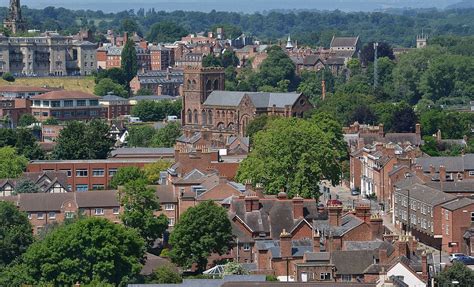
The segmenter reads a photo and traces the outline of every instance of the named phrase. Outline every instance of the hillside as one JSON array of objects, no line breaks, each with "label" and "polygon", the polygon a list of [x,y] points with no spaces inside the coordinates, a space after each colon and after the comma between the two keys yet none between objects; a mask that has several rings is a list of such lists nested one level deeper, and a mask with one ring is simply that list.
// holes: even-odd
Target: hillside
[{"label": "hillside", "polygon": [[91,93],[93,93],[94,87],[95,85],[93,77],[80,77],[82,78],[74,77],[69,78],[63,77],[65,78],[19,78],[13,83],[9,83],[1,79],[0,80],[0,86],[9,85],[37,86],[42,87],[44,86],[58,88],[64,88],[65,90],[80,91]]}]

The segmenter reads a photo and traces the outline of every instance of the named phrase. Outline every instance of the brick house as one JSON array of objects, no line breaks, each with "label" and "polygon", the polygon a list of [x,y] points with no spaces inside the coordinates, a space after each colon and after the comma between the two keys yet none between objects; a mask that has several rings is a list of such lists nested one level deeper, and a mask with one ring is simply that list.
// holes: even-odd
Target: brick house
[{"label": "brick house", "polygon": [[41,136],[42,142],[46,142],[51,143],[55,141],[59,136],[60,133],[63,128],[64,130],[64,125],[47,125],[43,124],[42,126],[41,124]]},{"label": "brick house", "polygon": [[32,183],[37,187],[39,192],[44,193],[65,193],[70,191],[67,184],[67,175],[65,172],[47,171],[43,171],[39,172],[25,172],[17,179],[4,179],[0,180],[0,197],[5,197],[13,195],[13,193],[18,184],[23,181],[28,181]]},{"label": "brick house", "polygon": [[13,85],[3,85],[5,86],[0,86],[0,95],[11,98],[29,98],[52,91],[51,89],[42,87],[25,86]]},{"label": "brick house", "polygon": [[173,97],[182,96],[183,94],[183,74],[182,70],[170,69],[163,70],[153,71],[140,72],[130,81],[130,85],[131,89],[135,94],[141,89],[147,89],[152,91],[154,95],[165,95]]},{"label": "brick house", "polygon": [[470,248],[464,244],[463,235],[473,226],[474,220],[474,202],[471,198],[458,198],[450,202],[443,204],[441,210],[442,241],[442,246],[443,250],[449,253],[453,253],[460,252],[465,254],[469,254]]},{"label": "brick house", "polygon": [[42,160],[30,161],[27,167],[27,171],[31,172],[54,171],[61,171],[67,173],[67,181],[68,189],[75,191],[102,190],[107,189],[113,176],[120,167],[134,166],[142,168],[147,164],[153,163],[157,160],[152,158],[150,159],[116,159],[94,160]]},{"label": "brick house", "polygon": [[23,194],[7,199],[17,205],[21,211],[26,212],[33,227],[34,234],[38,234],[43,229],[53,224],[63,222],[67,219],[71,219],[81,214],[85,216],[93,216],[106,218],[116,223],[120,222],[119,216],[122,211],[117,199],[117,193],[114,191],[99,191],[101,192],[77,193],[73,192],[65,193],[39,193]]},{"label": "brick house", "polygon": [[131,105],[129,100],[112,94],[107,94],[99,99],[99,104],[102,108],[101,113],[101,117],[106,119],[111,120],[118,118],[122,116],[131,114]]},{"label": "brick house", "polygon": [[13,128],[17,127],[20,117],[24,114],[31,113],[31,100],[24,98],[18,98],[4,97],[0,96],[0,118],[8,120],[4,123],[0,124],[2,126]]},{"label": "brick house", "polygon": [[102,109],[99,105],[99,97],[94,95],[78,91],[67,91],[61,90],[46,93],[34,97],[32,100],[31,112],[39,121],[43,121],[51,117],[57,118],[59,120],[87,120],[101,117]]},{"label": "brick house", "polygon": [[153,71],[160,70],[165,70],[169,68],[169,67],[173,67],[175,63],[175,60],[174,49],[167,48],[159,45],[160,46],[154,46],[150,47],[151,66],[151,70]]}]

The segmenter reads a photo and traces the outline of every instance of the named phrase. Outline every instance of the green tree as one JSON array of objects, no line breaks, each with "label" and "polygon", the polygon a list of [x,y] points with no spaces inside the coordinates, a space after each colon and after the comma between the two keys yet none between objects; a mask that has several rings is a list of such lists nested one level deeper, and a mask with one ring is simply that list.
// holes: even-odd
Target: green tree
[{"label": "green tree", "polygon": [[58,227],[45,236],[43,240],[33,243],[21,258],[21,262],[27,269],[27,274],[33,279],[35,284],[52,284],[56,286],[73,286],[77,281],[88,285],[91,281],[124,285],[139,274],[144,253],[144,242],[135,231],[101,218],[86,218]]},{"label": "green tree", "polygon": [[137,96],[149,95],[153,95],[154,93],[151,89],[145,88],[140,88],[136,93]]},{"label": "green tree", "polygon": [[38,186],[32,181],[28,179],[22,179],[18,181],[15,187],[13,192],[14,194],[29,193],[36,193],[40,192],[40,190]]},{"label": "green tree", "polygon": [[0,128],[0,147],[11,146],[15,146],[16,142],[16,135],[15,130],[11,129],[4,128]]},{"label": "green tree", "polygon": [[123,186],[130,182],[138,180],[146,180],[146,177],[144,171],[137,167],[131,166],[126,166],[128,167],[123,167],[118,169],[117,173],[115,174],[110,182],[110,187],[114,189],[118,189],[118,186]]},{"label": "green tree", "polygon": [[131,147],[147,147],[151,146],[151,143],[152,139],[156,132],[156,130],[154,127],[147,125],[134,125],[129,128],[129,134],[127,138],[127,145]]},{"label": "green tree", "polygon": [[127,97],[128,93],[123,86],[113,81],[113,80],[109,78],[105,78],[100,80],[98,84],[95,85],[94,90],[94,94],[98,96],[104,96],[108,94],[109,93],[122,97]]},{"label": "green tree", "polygon": [[266,59],[261,63],[260,69],[256,78],[258,87],[266,85],[271,86],[277,86],[278,82],[282,80],[289,80],[292,84],[295,80],[295,65],[285,52],[281,48],[277,46],[273,46],[267,50],[268,55]]},{"label": "green tree", "polygon": [[[361,60],[364,65],[368,65],[369,62],[373,62],[374,61],[375,51],[374,46],[374,42],[368,42],[362,49],[360,55]],[[384,42],[380,42],[379,44],[378,42],[377,53],[377,58],[386,57],[390,59],[393,60],[395,59],[392,48],[389,44]]]},{"label": "green tree", "polygon": [[163,214],[156,216],[154,213],[160,210],[160,206],[153,188],[147,187],[147,182],[144,180],[135,180],[125,184],[125,188],[120,190],[120,194],[119,198],[121,204],[124,208],[124,213],[120,216],[124,225],[137,230],[137,231],[145,241],[149,249],[153,248],[154,243],[157,239],[162,237],[168,226],[168,218]]},{"label": "green tree", "polygon": [[22,174],[26,167],[28,162],[27,158],[22,155],[18,155],[15,148],[7,146],[0,148],[0,178],[15,178]]},{"label": "green tree", "polygon": [[248,275],[249,273],[249,271],[243,267],[243,265],[237,262],[234,262],[230,261],[224,265],[224,275]]},{"label": "green tree", "polygon": [[185,36],[189,33],[181,26],[172,22],[165,21],[163,22],[156,23],[151,26],[146,38],[148,41],[153,42],[161,43],[174,42],[181,39],[181,37]]},{"label": "green tree", "polygon": [[[270,122],[266,129],[255,134],[253,149],[245,160],[241,163],[237,176],[239,181],[251,180],[254,184],[261,183],[268,194],[276,194],[283,188],[292,196],[298,194],[306,198],[317,198],[319,194],[318,184],[325,179],[335,185],[340,181],[341,167],[341,160],[346,154],[346,147],[342,145],[343,139],[340,125],[332,119],[325,121],[316,121],[321,116],[316,116],[314,120],[304,120],[295,118],[287,119],[276,119]],[[326,113],[323,117],[329,117]]]},{"label": "green tree", "polygon": [[130,18],[126,18],[121,21],[121,27],[120,31],[125,32],[126,32],[130,35],[134,33],[135,32],[139,33],[139,27],[136,21]]},{"label": "green tree", "polygon": [[43,159],[45,157],[45,153],[41,148],[35,136],[33,135],[31,130],[26,128],[17,128],[15,134],[16,132],[16,139],[15,148],[17,149],[18,153],[23,155],[27,158],[31,160]]},{"label": "green tree", "polygon": [[457,281],[459,286],[474,286],[474,272],[462,263],[458,262],[454,262],[452,266],[445,268],[439,275],[435,277],[435,281],[437,282],[438,286],[447,286],[452,285],[452,281]]},{"label": "green tree", "polygon": [[31,114],[23,114],[20,118],[18,124],[21,127],[26,127],[38,122],[38,120]]},{"label": "green tree", "polygon": [[132,109],[131,114],[134,116],[139,117],[142,121],[146,122],[153,121],[161,121],[167,117],[165,116],[172,115],[180,115],[182,105],[181,101],[159,101],[159,102],[144,100],[146,101],[139,101]]},{"label": "green tree", "polygon": [[53,117],[51,117],[47,118],[44,122],[43,120],[43,125],[59,125],[59,120]]},{"label": "green tree", "polygon": [[237,67],[239,64],[239,60],[235,54],[235,52],[228,50],[226,50],[221,56],[221,62],[223,67],[226,68],[230,66]]},{"label": "green tree", "polygon": [[216,57],[213,53],[209,53],[211,54],[205,55],[202,59],[202,66],[205,67],[222,67],[222,62],[220,57]]},{"label": "green tree", "polygon": [[125,44],[122,51],[121,56],[121,68],[123,69],[126,81],[127,81],[127,85],[128,87],[130,81],[136,76],[138,70],[137,53],[136,55],[135,43],[130,38]]},{"label": "green tree", "polygon": [[57,144],[53,152],[53,158],[58,159],[105,159],[110,151],[114,144],[114,140],[109,135],[109,127],[105,122],[98,120],[93,120],[87,123],[75,121],[69,121],[61,131],[57,140]]},{"label": "green tree", "polygon": [[15,81],[15,77],[9,72],[5,72],[7,73],[3,73],[2,78],[4,80],[8,82],[13,82]]},{"label": "green tree", "polygon": [[268,122],[269,122],[277,117],[275,117],[264,114],[256,117],[251,121],[249,123],[246,128],[246,136],[250,137],[252,139],[255,134],[260,131],[265,129],[267,126]]},{"label": "green tree", "polygon": [[26,213],[22,212],[13,204],[9,202],[1,201],[0,202],[0,267],[4,268],[4,267],[12,262],[16,258],[25,252],[29,245],[33,243],[33,239],[32,228],[26,215]]},{"label": "green tree", "polygon": [[101,80],[106,78],[110,79],[116,83],[121,85],[123,87],[127,86],[128,83],[124,72],[123,69],[119,68],[113,68],[109,69],[106,69],[100,70],[96,73],[95,74],[95,83],[98,84]]},{"label": "green tree", "polygon": [[438,151],[437,143],[435,138],[431,136],[424,136],[423,139],[424,143],[421,147],[421,149],[422,151],[430,156],[440,156],[439,149]]},{"label": "green tree", "polygon": [[188,209],[182,215],[179,222],[176,225],[170,237],[170,243],[173,248],[170,253],[171,260],[180,266],[188,268],[195,263],[199,271],[205,270],[209,256],[213,253],[224,254],[229,250],[232,237],[232,233],[231,224],[229,220],[225,209],[211,201],[206,201]]},{"label": "green tree", "polygon": [[147,164],[146,164],[143,169],[148,182],[153,184],[157,183],[160,178],[160,172],[165,171],[170,167],[171,163],[171,162],[164,160],[159,160],[153,163]]},{"label": "green tree", "polygon": [[182,135],[181,126],[179,122],[170,122],[167,124],[162,128],[158,130],[157,131],[154,135],[151,140],[152,146],[157,147],[172,147],[176,144],[176,139]]},{"label": "green tree", "polygon": [[157,268],[152,274],[147,282],[147,283],[162,284],[177,284],[182,283],[182,278],[180,274],[170,266],[169,265],[165,265]]}]

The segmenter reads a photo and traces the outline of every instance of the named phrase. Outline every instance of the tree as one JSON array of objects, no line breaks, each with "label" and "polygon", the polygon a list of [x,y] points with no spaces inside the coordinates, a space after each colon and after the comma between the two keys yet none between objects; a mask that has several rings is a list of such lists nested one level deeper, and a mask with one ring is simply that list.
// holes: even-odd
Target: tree
[{"label": "tree", "polygon": [[[362,62],[364,65],[368,65],[370,61],[371,62],[374,62],[375,49],[374,48],[374,42],[370,42],[364,46],[361,51],[360,57]],[[377,56],[378,58],[385,57],[389,58],[390,60],[394,60],[395,58],[392,48],[388,43],[383,42],[379,42],[378,44],[377,51]]]},{"label": "tree", "polygon": [[137,55],[136,53],[135,44],[132,39],[129,39],[125,44],[122,51],[121,56],[121,68],[123,69],[126,81],[127,81],[127,85],[128,87],[130,81],[136,76],[138,69]]},{"label": "tree", "polygon": [[116,83],[121,85],[123,87],[127,86],[128,83],[123,69],[119,68],[112,68],[110,69],[106,69],[100,70],[96,73],[95,74],[95,83],[98,84],[101,80],[106,78],[110,79]]},{"label": "tree", "polygon": [[105,78],[100,80],[98,84],[94,87],[94,94],[98,96],[104,96],[108,94],[109,93],[122,97],[127,97],[128,93],[123,86],[113,81],[113,80],[109,78]]},{"label": "tree", "polygon": [[16,142],[16,135],[15,130],[11,129],[4,128],[0,128],[0,147],[11,146],[15,146]]},{"label": "tree", "polygon": [[151,89],[145,88],[140,88],[136,93],[137,96],[149,95],[153,95],[154,93]]},{"label": "tree", "polygon": [[275,86],[282,80],[289,80],[292,84],[295,79],[295,65],[285,52],[281,48],[277,46],[273,46],[267,50],[268,56],[262,63],[256,79],[259,87],[264,85]]},{"label": "tree", "polygon": [[9,72],[7,72],[2,75],[2,79],[8,82],[13,82],[15,81],[15,77]]},{"label": "tree", "polygon": [[243,265],[237,262],[234,262],[230,261],[224,265],[224,275],[248,275],[249,273],[249,271],[243,267]]},{"label": "tree", "polygon": [[202,60],[202,66],[205,67],[222,67],[222,62],[220,57],[216,57],[213,53],[208,54],[210,55],[205,55]]},{"label": "tree", "polygon": [[459,282],[459,286],[474,286],[474,272],[462,263],[460,262],[454,262],[452,266],[445,268],[439,275],[435,277],[435,281],[437,282],[438,286],[447,286],[452,285],[452,282],[455,281]]},{"label": "tree", "polygon": [[123,19],[121,23],[121,29],[119,29],[123,32],[126,32],[131,35],[131,34],[135,32],[139,32],[139,27],[137,23],[132,19],[130,18],[125,18],[127,19]]},{"label": "tree", "polygon": [[[319,194],[319,182],[324,179],[328,180],[335,185],[340,181],[341,167],[341,159],[346,156],[346,148],[343,142],[342,127],[334,120],[325,114],[308,120],[293,118],[276,119],[270,122],[266,129],[254,135],[254,146],[248,157],[242,162],[237,174],[237,179],[241,182],[250,180],[255,184],[262,184],[268,194],[277,194],[283,187],[290,196],[298,194],[306,198],[317,198]],[[317,121],[322,118],[327,118],[327,120]]]},{"label": "tree", "polygon": [[153,183],[151,184],[156,184],[160,178],[160,172],[165,171],[169,168],[171,164],[169,161],[163,160],[159,160],[153,163],[147,164],[146,164],[143,169],[148,182]]},{"label": "tree", "polygon": [[231,224],[229,220],[225,209],[211,201],[206,201],[188,209],[182,215],[179,222],[176,225],[170,237],[170,243],[173,247],[170,253],[172,261],[183,267],[189,268],[191,265],[196,264],[199,271],[204,270],[207,264],[207,257],[213,253],[224,254],[229,250],[232,237],[232,233]]},{"label": "tree", "polygon": [[129,134],[127,138],[127,145],[131,147],[147,147],[151,146],[151,143],[152,139],[156,132],[155,128],[149,125],[134,125],[129,128]]},{"label": "tree", "polygon": [[239,64],[239,60],[235,54],[235,52],[228,50],[226,50],[221,56],[221,63],[224,68],[226,68],[230,66],[237,67]]},{"label": "tree", "polygon": [[23,114],[20,118],[18,124],[21,127],[26,127],[38,122],[38,120],[31,114]]},{"label": "tree", "polygon": [[404,102],[399,103],[401,104],[396,105],[391,118],[391,128],[389,129],[393,132],[412,132],[415,130],[415,126],[417,122],[417,117],[412,107]]},{"label": "tree", "polygon": [[43,125],[59,125],[59,120],[53,117],[51,117],[47,118],[44,122],[43,120]]},{"label": "tree", "polygon": [[117,173],[115,174],[110,182],[110,187],[114,189],[117,189],[119,185],[120,186],[126,185],[127,183],[138,180],[146,180],[146,177],[144,171],[137,167],[131,166],[126,166],[128,167],[123,167],[118,169]]},{"label": "tree", "polygon": [[120,216],[124,225],[137,230],[137,231],[145,241],[149,249],[153,248],[154,244],[157,239],[162,237],[168,226],[168,218],[163,214],[156,216],[154,213],[160,210],[160,205],[156,197],[155,191],[153,188],[147,187],[147,182],[144,180],[135,180],[125,184],[125,188],[120,190],[119,200],[124,209],[124,213]]},{"label": "tree", "polygon": [[28,179],[22,179],[18,181],[14,189],[14,194],[29,193],[36,193],[40,192],[40,190],[38,186],[32,181]]},{"label": "tree", "polygon": [[28,163],[27,158],[22,155],[18,155],[15,149],[11,147],[7,146],[7,147],[0,148],[0,178],[15,178],[22,174],[26,167]]},{"label": "tree", "polygon": [[150,121],[161,121],[167,117],[165,116],[172,115],[180,115],[182,106],[182,101],[171,101],[167,100],[158,102],[145,100],[146,101],[140,101],[132,108],[131,115],[138,117],[143,121],[147,122]]},{"label": "tree", "polygon": [[152,136],[151,142],[154,147],[172,147],[175,145],[176,141],[177,138],[182,135],[181,126],[179,122],[170,122],[167,124],[162,128],[157,131],[153,137]]},{"label": "tree", "polygon": [[42,159],[45,157],[45,153],[41,148],[35,136],[33,135],[31,130],[26,128],[16,128],[16,139],[15,148],[17,149],[18,153],[23,155],[27,158],[31,160]]},{"label": "tree", "polygon": [[4,201],[0,201],[0,267],[3,268],[10,263],[16,258],[23,254],[31,243],[33,243],[33,239],[32,228],[26,215],[26,213],[22,212],[12,203]]},{"label": "tree", "polygon": [[93,120],[87,123],[75,121],[69,121],[61,131],[57,140],[57,144],[53,152],[53,158],[58,159],[105,159],[110,151],[114,144],[114,140],[109,135],[109,127],[105,122],[98,120]]},{"label": "tree", "polygon": [[172,22],[162,22],[156,23],[151,26],[146,38],[148,41],[153,42],[161,43],[174,42],[181,39],[181,37],[185,36],[189,33],[181,26]]},{"label": "tree", "polygon": [[56,286],[71,286],[77,282],[88,284],[95,281],[123,285],[137,276],[141,269],[141,263],[144,253],[144,242],[139,236],[136,231],[102,218],[87,218],[78,220],[72,223],[59,226],[48,234],[43,240],[33,243],[23,255],[20,263],[27,269],[27,273],[33,280],[35,284],[52,284]]},{"label": "tree", "polygon": [[180,274],[170,266],[169,265],[165,265],[157,268],[151,275],[149,280],[147,280],[147,283],[164,284],[177,284],[182,283],[182,278]]},{"label": "tree", "polygon": [[251,140],[255,134],[260,131],[266,128],[269,121],[270,121],[276,118],[276,117],[264,114],[256,117],[252,120],[249,123],[246,128],[246,136],[250,137]]}]

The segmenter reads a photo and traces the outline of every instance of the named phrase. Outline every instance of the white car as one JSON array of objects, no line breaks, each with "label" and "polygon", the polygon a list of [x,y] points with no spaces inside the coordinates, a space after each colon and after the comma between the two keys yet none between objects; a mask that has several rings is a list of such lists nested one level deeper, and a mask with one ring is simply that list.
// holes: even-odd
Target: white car
[{"label": "white car", "polygon": [[452,253],[451,255],[450,253],[449,260],[451,262],[453,262],[454,259],[463,257],[467,257],[468,256],[462,253]]}]

